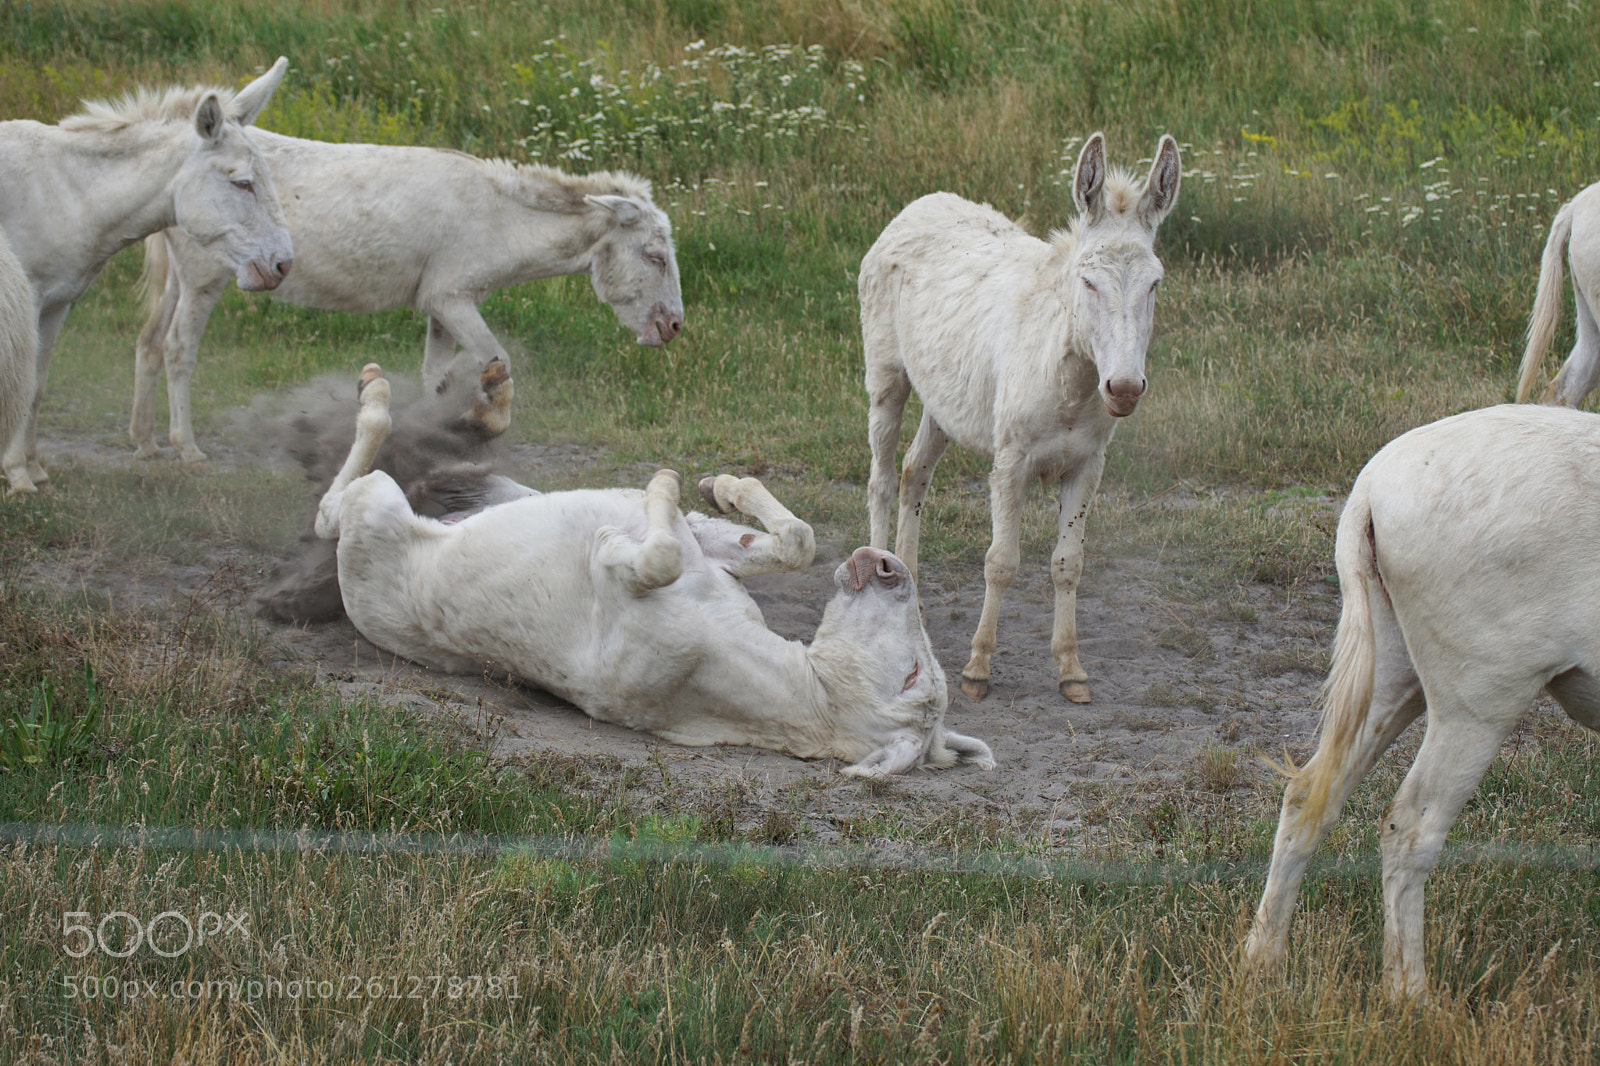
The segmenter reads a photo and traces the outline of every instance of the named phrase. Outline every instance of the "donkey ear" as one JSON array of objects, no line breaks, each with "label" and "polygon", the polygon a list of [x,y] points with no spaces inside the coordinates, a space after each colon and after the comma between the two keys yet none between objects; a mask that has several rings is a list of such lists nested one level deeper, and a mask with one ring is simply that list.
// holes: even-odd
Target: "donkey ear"
[{"label": "donkey ear", "polygon": [[1100,212],[1103,205],[1102,194],[1106,173],[1105,153],[1103,132],[1097,131],[1090,137],[1081,150],[1076,166],[1073,185],[1074,200],[1081,214],[1092,221]]},{"label": "donkey ear", "polygon": [[1175,204],[1181,180],[1181,164],[1178,147],[1171,135],[1163,135],[1146,182],[1146,186],[1137,206],[1138,217],[1147,228],[1154,230]]},{"label": "donkey ear", "polygon": [[903,731],[894,735],[890,743],[872,753],[858,763],[843,768],[839,771],[842,775],[856,777],[885,777],[904,772],[916,766],[921,758],[924,746],[921,738],[912,733]]},{"label": "donkey ear", "polygon": [[610,212],[620,224],[626,226],[635,224],[643,217],[643,213],[636,202],[626,197],[614,195],[586,195],[585,201],[600,207]]},{"label": "donkey ear", "polygon": [[214,143],[220,137],[226,118],[216,93],[207,93],[197,108],[194,121],[197,134],[207,143]]},{"label": "donkey ear", "polygon": [[242,125],[251,125],[266,105],[285,74],[288,64],[287,58],[280,56],[269,70],[236,94],[228,105],[228,114]]}]

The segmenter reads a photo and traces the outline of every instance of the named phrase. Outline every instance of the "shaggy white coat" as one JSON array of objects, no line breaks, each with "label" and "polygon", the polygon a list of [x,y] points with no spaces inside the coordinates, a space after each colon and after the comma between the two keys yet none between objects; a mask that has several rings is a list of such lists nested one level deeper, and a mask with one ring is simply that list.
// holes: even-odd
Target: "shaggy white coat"
[{"label": "shaggy white coat", "polygon": [[1600,550],[1600,416],[1559,408],[1506,404],[1458,415],[1409,431],[1383,448],[1358,475],[1339,523],[1335,551],[1343,603],[1327,685],[1318,750],[1287,784],[1267,882],[1248,940],[1246,955],[1257,966],[1276,966],[1282,959],[1297,891],[1312,853],[1336,820],[1353,789],[1410,722],[1426,711],[1427,730],[1415,761],[1380,824],[1387,985],[1393,997],[1419,995],[1426,983],[1423,943],[1423,886],[1452,825],[1503,742],[1541,690],[1550,693],[1576,722],[1600,729],[1600,585],[1591,562]]},{"label": "shaggy white coat", "polygon": [[1132,413],[1145,388],[1144,361],[1161,267],[1152,249],[1156,228],[1176,201],[1182,172],[1178,149],[1171,136],[1163,136],[1142,191],[1120,171],[1107,172],[1103,136],[1096,132],[1079,152],[1072,189],[1080,215],[1072,227],[1042,242],[989,207],[944,192],[914,201],[886,228],[862,261],[859,284],[872,460],[868,491],[871,545],[888,547],[901,417],[913,389],[921,400],[924,416],[903,463],[895,552],[916,572],[921,509],[935,465],[951,440],[994,460],[990,477],[992,541],[986,556],[984,605],[961,686],[974,699],[987,695],[1000,602],[1019,566],[1020,517],[1027,485],[1036,478],[1058,486],[1061,518],[1051,567],[1057,602],[1051,647],[1063,695],[1080,703],[1090,699],[1076,637],[1075,599],[1082,566],[1085,520],[1117,419]]},{"label": "shaggy white coat", "polygon": [[268,72],[237,93],[215,88],[172,89],[162,93],[143,91],[114,103],[94,103],[55,126],[24,120],[0,122],[0,227],[30,279],[37,306],[37,372],[29,412],[9,438],[2,460],[12,490],[29,491],[48,478],[36,455],[36,418],[56,340],[69,307],[81,296],[114,253],[152,233],[176,226],[228,264],[243,289],[270,289],[281,281],[292,261],[292,245],[265,160],[242,129],[256,118],[287,70],[287,59],[281,57]]},{"label": "shaggy white coat", "polygon": [[[463,350],[462,381],[507,355],[476,307],[490,292],[529,280],[582,273],[643,345],[658,346],[671,340],[683,327],[683,304],[669,218],[652,202],[649,182],[628,174],[607,172],[577,176],[539,165],[517,165],[438,148],[327,143],[256,131],[251,135],[272,170],[297,252],[296,270],[273,294],[276,299],[317,309],[363,313],[413,306],[430,318],[421,372],[425,387],[437,388],[449,372],[458,344]],[[190,419],[190,383],[205,325],[231,274],[227,266],[176,231],[147,239],[145,273],[149,313],[136,347],[136,375],[130,434],[142,456],[158,452],[154,437],[156,387],[164,365],[169,403],[169,443],[186,462],[205,458],[194,442]]]}]

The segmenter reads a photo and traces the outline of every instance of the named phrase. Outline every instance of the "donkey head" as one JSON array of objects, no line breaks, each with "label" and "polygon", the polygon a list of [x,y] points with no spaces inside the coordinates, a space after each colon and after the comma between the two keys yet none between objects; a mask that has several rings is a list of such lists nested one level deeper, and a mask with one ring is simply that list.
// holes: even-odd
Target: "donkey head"
[{"label": "donkey head", "polygon": [[949,766],[962,759],[986,768],[993,767],[993,755],[983,742],[945,730],[943,720],[949,702],[946,679],[924,627],[914,579],[903,561],[881,548],[860,547],[834,571],[838,591],[827,607],[811,646],[811,657],[829,694],[839,746],[854,748],[860,761],[840,771],[846,775],[866,777],[896,774],[923,764]]},{"label": "donkey head", "polygon": [[211,249],[234,265],[239,288],[252,291],[273,289],[284,279],[292,263],[292,244],[266,162],[243,128],[258,116],[287,70],[288,60],[281,56],[271,69],[224,104],[216,93],[207,93],[198,104],[192,120],[197,141],[193,152],[180,169],[173,190],[177,226],[198,243]]},{"label": "donkey head", "polygon": [[1135,190],[1125,172],[1107,170],[1103,135],[1097,131],[1081,149],[1072,185],[1078,210],[1080,241],[1076,264],[1080,319],[1098,374],[1100,395],[1109,413],[1118,418],[1131,414],[1146,389],[1145,354],[1152,327],[1155,291],[1164,270],[1152,250],[1156,229],[1176,201],[1182,174],[1178,147],[1171,135],[1163,135],[1142,190]]},{"label": "donkey head", "polygon": [[661,346],[672,340],[683,328],[683,305],[669,219],[664,212],[646,197],[614,195],[590,195],[585,198],[588,203],[606,212],[611,224],[593,249],[590,278],[598,297],[611,306],[621,322],[635,331],[640,345]]}]

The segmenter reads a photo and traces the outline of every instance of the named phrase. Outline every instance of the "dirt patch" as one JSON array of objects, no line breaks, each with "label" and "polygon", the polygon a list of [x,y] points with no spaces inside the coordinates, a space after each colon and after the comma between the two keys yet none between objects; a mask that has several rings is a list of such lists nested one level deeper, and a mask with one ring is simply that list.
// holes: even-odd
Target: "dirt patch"
[{"label": "dirt patch", "polygon": [[[234,549],[183,565],[149,557],[106,568],[90,558],[52,557],[29,566],[23,580],[118,605],[187,612],[197,603],[255,629],[274,668],[327,681],[346,696],[404,704],[496,735],[496,754],[507,759],[570,763],[579,788],[614,795],[643,810],[705,811],[737,797],[734,819],[744,831],[773,817],[823,843],[847,837],[871,820],[955,823],[978,820],[1013,831],[1072,839],[1093,837],[1109,796],[1158,795],[1219,784],[1205,773],[1208,754],[1235,752],[1221,785],[1271,787],[1258,755],[1305,751],[1314,731],[1316,697],[1337,612],[1337,590],[1324,584],[1290,590],[1268,585],[1229,588],[1212,600],[1173,599],[1170,562],[1090,554],[1078,608],[1080,642],[1095,701],[1084,706],[1061,699],[1048,651],[1054,602],[1045,560],[1026,560],[1003,606],[991,694],[978,703],[955,687],[984,595],[979,562],[925,566],[921,587],[928,631],[953,686],[948,720],[954,729],[986,740],[996,753],[996,769],[919,770],[885,783],[842,778],[837,766],[745,747],[688,748],[592,719],[556,697],[530,687],[428,671],[377,649],[346,620],[312,625],[280,625],[251,616],[243,606],[277,560]],[[804,572],[761,577],[746,583],[773,630],[791,639],[810,639],[832,590],[831,572],[853,547],[819,528],[817,561]],[[581,448],[521,446],[509,450],[507,471],[534,486],[593,461]],[[110,464],[135,462],[119,448],[49,441],[45,446],[55,463]],[[218,469],[251,460],[213,448]]]}]

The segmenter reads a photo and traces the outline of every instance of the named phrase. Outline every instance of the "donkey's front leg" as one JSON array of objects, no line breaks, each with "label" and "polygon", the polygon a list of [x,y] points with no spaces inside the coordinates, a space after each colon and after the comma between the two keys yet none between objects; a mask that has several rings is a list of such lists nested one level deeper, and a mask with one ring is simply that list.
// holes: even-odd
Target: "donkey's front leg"
[{"label": "donkey's front leg", "polygon": [[191,382],[197,362],[198,350],[212,310],[224,292],[228,278],[219,282],[214,279],[184,287],[180,283],[178,299],[163,351],[169,410],[169,443],[183,462],[202,462],[207,456],[195,445],[192,425]]},{"label": "donkey's front leg", "polygon": [[617,526],[603,526],[597,532],[595,561],[603,568],[614,572],[631,595],[640,596],[678,581],[683,569],[682,547],[674,528],[680,513],[681,475],[671,469],[661,469],[655,473],[646,488],[644,503],[647,531],[642,543]]},{"label": "donkey's front leg", "polygon": [[1025,494],[1025,457],[1019,452],[998,452],[990,475],[992,540],[986,555],[984,572],[986,585],[983,607],[977,630],[973,638],[971,658],[961,673],[961,689],[970,699],[980,700],[987,696],[991,677],[990,661],[997,644],[998,613],[1003,596],[1014,579],[1020,559],[1020,517]]},{"label": "donkey's front leg", "polygon": [[391,429],[390,404],[390,387],[377,363],[369,363],[361,370],[357,385],[360,400],[356,435],[345,462],[320,501],[314,524],[314,532],[320,539],[338,540],[344,492],[352,482],[366,474]]},{"label": "donkey's front leg", "polygon": [[753,477],[739,478],[725,474],[702,479],[699,488],[702,496],[710,506],[723,513],[737,511],[756,519],[769,531],[765,535],[728,523],[716,523],[735,536],[729,544],[723,538],[697,535],[706,554],[733,576],[743,578],[758,574],[802,570],[811,564],[815,554],[815,539],[812,527],[784,507],[759,480]]},{"label": "donkey's front leg", "polygon": [[1058,689],[1061,695],[1074,703],[1088,703],[1091,699],[1086,672],[1079,661],[1076,625],[1076,595],[1082,572],[1087,514],[1104,465],[1103,449],[1076,471],[1068,473],[1061,481],[1057,545],[1052,555],[1051,574],[1055,592],[1055,609],[1051,651],[1058,668]]}]

